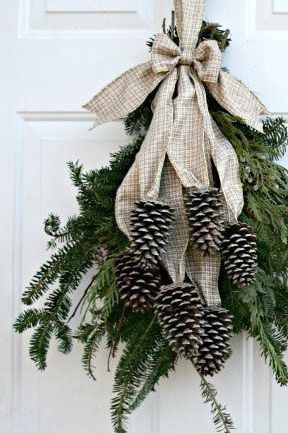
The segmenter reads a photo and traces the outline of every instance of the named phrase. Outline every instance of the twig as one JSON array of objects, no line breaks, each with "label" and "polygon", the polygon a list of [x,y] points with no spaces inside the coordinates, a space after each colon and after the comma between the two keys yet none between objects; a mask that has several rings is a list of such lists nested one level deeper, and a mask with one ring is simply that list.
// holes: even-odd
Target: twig
[{"label": "twig", "polygon": [[[125,398],[126,392],[130,382],[130,376],[126,374],[124,381],[124,386],[120,392],[119,402],[116,406],[112,407],[112,416],[115,418],[114,425],[117,431],[121,431],[124,432],[123,427],[123,418],[131,412],[127,406],[125,408]],[[135,359],[135,355],[152,328],[156,321],[155,315],[146,329],[144,333],[133,348],[132,353],[133,353],[132,358]],[[130,356],[131,358],[131,353]]]},{"label": "twig", "polygon": [[166,34],[166,18],[164,18],[162,24],[162,29],[164,34]]},{"label": "twig", "polygon": [[110,372],[110,366],[111,358],[114,358],[115,356],[115,352],[120,339],[120,333],[124,319],[124,317],[126,310],[126,306],[124,306],[121,316],[117,325],[117,333],[114,342],[111,346],[108,357],[107,364],[107,371]]},{"label": "twig", "polygon": [[70,322],[75,316],[80,307],[88,292],[99,275],[100,271],[93,276],[91,281],[87,287],[86,288],[82,296],[76,306],[73,312],[69,318],[67,322],[67,323],[71,323]]},{"label": "twig", "polygon": [[173,42],[175,35],[175,12],[176,11],[172,10],[171,17],[171,39]]},{"label": "twig", "polygon": [[232,428],[234,431],[234,427],[228,424],[228,420],[226,415],[223,412],[221,404],[220,404],[216,398],[216,394],[212,392],[210,388],[210,385],[204,376],[199,372],[195,366],[195,365],[192,360],[191,362],[193,366],[200,378],[203,384],[205,385],[206,389],[210,396],[211,400],[214,404],[217,412],[222,422],[223,426],[225,429],[225,433],[233,433],[231,432]]}]

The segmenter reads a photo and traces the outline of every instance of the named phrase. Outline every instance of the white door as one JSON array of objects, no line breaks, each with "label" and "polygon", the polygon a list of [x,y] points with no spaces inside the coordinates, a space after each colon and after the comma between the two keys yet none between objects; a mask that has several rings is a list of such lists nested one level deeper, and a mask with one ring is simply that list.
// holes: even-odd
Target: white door
[{"label": "white door", "polygon": [[[42,222],[49,212],[59,213],[64,218],[77,210],[66,166],[67,161],[79,159],[87,169],[99,167],[108,162],[109,154],[127,141],[120,123],[106,125],[89,132],[92,118],[79,107],[95,92],[127,68],[147,59],[146,39],[161,29],[162,16],[168,15],[173,2],[164,0],[3,0],[0,21],[0,105],[1,109],[0,136],[1,149],[0,168],[2,176],[0,185],[1,257],[0,263],[1,275],[0,429],[1,433],[111,433],[109,406],[113,377],[106,372],[106,355],[98,358],[98,380],[95,384],[87,378],[80,364],[81,348],[76,348],[69,358],[58,354],[55,346],[50,350],[48,371],[40,374],[28,358],[28,337],[14,336],[12,323],[21,308],[20,299],[21,292],[38,266],[48,256],[45,251],[46,241],[42,231]],[[232,30],[233,44],[226,54],[224,64],[236,75],[258,92],[273,114],[288,115],[288,0],[207,0],[207,17],[210,21],[219,22]],[[274,383],[268,370],[257,354],[257,346],[239,336],[233,340],[234,354],[226,369],[215,381],[220,391],[221,399],[227,403],[236,424],[236,433],[286,433],[288,421],[288,391],[279,389]],[[158,390],[133,417],[131,433],[214,433],[208,407],[201,404],[198,380],[188,364],[183,362],[169,382],[164,382]]]}]

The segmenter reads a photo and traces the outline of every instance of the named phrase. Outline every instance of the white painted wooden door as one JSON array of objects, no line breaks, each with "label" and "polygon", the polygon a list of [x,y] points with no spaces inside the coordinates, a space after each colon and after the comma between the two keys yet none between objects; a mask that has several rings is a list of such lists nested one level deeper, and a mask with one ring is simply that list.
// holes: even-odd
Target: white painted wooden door
[{"label": "white painted wooden door", "polygon": [[[104,85],[124,70],[147,59],[146,39],[160,29],[162,17],[169,14],[172,1],[162,0],[2,0],[0,22],[0,111],[1,181],[0,186],[1,254],[0,267],[1,271],[0,384],[0,432],[7,433],[110,433],[109,402],[113,377],[106,373],[106,358],[104,353],[98,360],[98,381],[94,384],[85,376],[80,364],[81,349],[77,347],[70,357],[62,357],[53,346],[49,355],[49,370],[39,374],[27,356],[28,337],[14,336],[12,329],[12,322],[20,310],[20,294],[39,264],[48,256],[45,250],[46,239],[42,233],[42,221],[51,210],[59,214],[64,218],[77,210],[65,163],[70,160],[80,160],[88,168],[99,167],[108,162],[110,152],[127,142],[121,124],[114,123],[100,127],[90,133],[91,116],[81,111],[81,104]],[[259,93],[273,114],[288,114],[288,55],[288,0],[207,0],[207,18],[230,28],[233,34],[233,44],[225,56],[224,63],[235,74]],[[225,371],[216,380],[222,399],[226,401],[236,422],[237,433],[286,433],[288,421],[288,391],[279,389],[274,383],[269,372],[257,355],[257,347],[239,336],[233,340],[234,354]],[[131,428],[132,433],[214,433],[208,408],[201,405],[197,378],[187,363],[182,363],[171,380],[163,383],[159,389],[133,417]]]}]

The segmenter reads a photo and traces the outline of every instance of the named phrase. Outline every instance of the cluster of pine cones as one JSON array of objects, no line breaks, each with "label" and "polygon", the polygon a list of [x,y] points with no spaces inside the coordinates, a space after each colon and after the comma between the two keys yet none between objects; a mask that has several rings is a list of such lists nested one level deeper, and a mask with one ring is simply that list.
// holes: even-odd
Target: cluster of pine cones
[{"label": "cluster of pine cones", "polygon": [[154,201],[138,201],[131,215],[132,237],[132,242],[131,249],[120,256],[117,261],[116,266],[116,278],[120,297],[127,306],[131,307],[134,311],[143,312],[154,305],[155,298],[161,286],[161,278],[159,270],[159,265],[160,257],[166,246],[169,239],[169,234],[173,219],[173,211],[168,205]]},{"label": "cluster of pine cones", "polygon": [[188,359],[192,360],[197,370],[204,376],[212,376],[220,371],[223,367],[230,353],[230,339],[232,332],[232,317],[226,309],[216,307],[212,308],[206,307],[202,304],[197,287],[193,283],[183,284],[180,283],[163,286],[157,296],[155,304],[156,312],[160,325],[171,347],[178,353]]},{"label": "cluster of pine cones", "polygon": [[[218,307],[214,308],[205,306],[200,298],[199,291],[194,283],[183,283],[164,285],[159,270],[160,257],[169,241],[169,235],[173,220],[173,210],[166,204],[155,201],[138,201],[131,215],[132,239],[131,249],[120,256],[116,264],[116,278],[120,297],[127,306],[140,313],[154,307],[161,327],[171,347],[180,355],[191,360],[202,375],[213,375],[221,370],[230,352],[229,340],[232,333],[232,317],[226,309]],[[237,285],[244,287],[250,286],[256,280],[257,258],[256,239],[249,225],[239,223],[226,227],[222,194],[215,188],[188,191],[185,202],[191,237],[195,246],[199,250],[199,254],[210,255],[221,252],[223,256],[223,261],[228,277]]]},{"label": "cluster of pine cones", "polygon": [[222,252],[224,266],[228,276],[232,280],[234,284],[243,287],[249,287],[256,281],[257,261],[257,254],[256,237],[251,228],[246,224],[237,223],[229,226],[225,225],[223,197],[221,192],[215,188],[204,188],[201,190],[193,190],[188,192],[185,198],[185,202],[191,237],[194,242],[195,247],[199,249],[199,252],[205,255],[212,255],[216,252]]}]

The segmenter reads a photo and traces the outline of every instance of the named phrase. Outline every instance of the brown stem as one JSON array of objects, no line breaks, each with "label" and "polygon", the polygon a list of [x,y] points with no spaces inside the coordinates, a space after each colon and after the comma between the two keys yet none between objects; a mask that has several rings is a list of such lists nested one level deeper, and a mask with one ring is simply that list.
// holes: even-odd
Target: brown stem
[{"label": "brown stem", "polygon": [[164,18],[162,24],[162,29],[164,34],[166,34],[166,18]]},{"label": "brown stem", "polygon": [[116,349],[120,339],[120,333],[124,319],[124,317],[126,310],[126,306],[124,306],[121,316],[117,325],[117,333],[114,342],[111,346],[108,357],[107,366],[107,371],[110,372],[110,366],[111,358],[114,358],[115,356]]},{"label": "brown stem", "polygon": [[175,35],[175,12],[176,11],[172,10],[171,17],[171,39],[173,42]]},{"label": "brown stem", "polygon": [[215,405],[217,411],[221,419],[222,423],[225,428],[225,433],[231,433],[231,430],[227,424],[227,422],[226,418],[223,414],[221,407],[221,406],[216,398],[216,397],[213,392],[210,392],[210,389],[209,384],[206,379],[197,369],[192,360],[191,362],[195,370],[201,379],[201,381],[205,384],[206,388],[206,389],[209,393],[209,394]]},{"label": "brown stem", "polygon": [[88,292],[97,278],[100,272],[99,270],[92,278],[91,281],[87,287],[86,288],[82,296],[76,306],[73,312],[69,318],[67,322],[67,323],[71,323],[70,322],[75,316],[80,307]]}]

